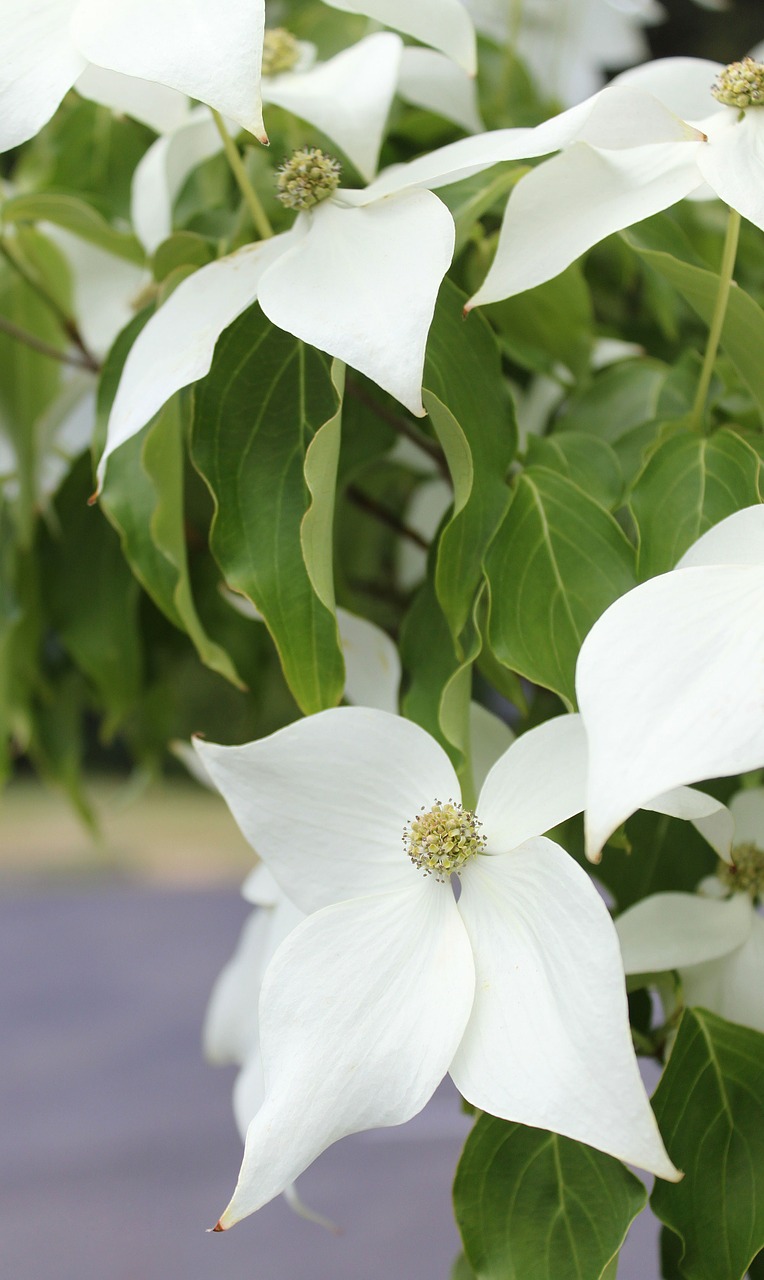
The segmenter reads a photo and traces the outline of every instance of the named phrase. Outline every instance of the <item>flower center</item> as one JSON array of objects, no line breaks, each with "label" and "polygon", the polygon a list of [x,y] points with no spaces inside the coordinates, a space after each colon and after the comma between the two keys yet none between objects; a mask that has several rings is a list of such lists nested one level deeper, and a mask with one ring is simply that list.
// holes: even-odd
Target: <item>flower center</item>
[{"label": "flower center", "polygon": [[443,882],[453,874],[460,874],[462,868],[469,859],[482,851],[487,840],[480,833],[481,824],[474,813],[450,800],[444,804],[437,800],[429,810],[421,809],[404,829],[403,840],[406,851],[412,862],[426,874],[433,874],[438,881]]},{"label": "flower center", "polygon": [[751,842],[735,846],[732,850],[732,860],[731,864],[723,863],[718,867],[717,873],[723,885],[732,892],[747,893],[753,898],[764,896],[764,852]]},{"label": "flower center", "polygon": [[298,40],[291,32],[284,28],[279,27],[266,30],[264,36],[262,71],[263,76],[271,76],[292,70],[300,58],[300,48]]},{"label": "flower center", "polygon": [[338,161],[317,148],[310,147],[296,150],[290,159],[284,162],[278,170],[277,187],[278,198],[287,208],[306,211],[331,195],[339,185],[341,168]]},{"label": "flower center", "polygon": [[714,97],[723,104],[742,109],[757,106],[764,106],[764,65],[746,56],[742,61],[731,63],[719,74],[711,90]]}]

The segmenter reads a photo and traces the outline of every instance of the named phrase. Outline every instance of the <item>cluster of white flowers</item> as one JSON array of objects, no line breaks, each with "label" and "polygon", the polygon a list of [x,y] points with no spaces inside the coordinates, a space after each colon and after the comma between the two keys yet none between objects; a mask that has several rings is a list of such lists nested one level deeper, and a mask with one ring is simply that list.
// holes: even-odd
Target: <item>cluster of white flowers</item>
[{"label": "cluster of white flowers", "polygon": [[[671,1180],[681,1177],[666,1153],[639,1075],[629,1028],[624,973],[680,972],[685,995],[764,1031],[760,986],[748,977],[764,958],[764,926],[755,908],[764,890],[764,815],[760,790],[741,790],[729,810],[687,783],[764,768],[764,507],[751,507],[706,532],[672,571],[625,594],[598,620],[581,649],[576,677],[580,713],[556,717],[516,738],[483,708],[473,708],[476,807],[469,808],[450,758],[424,730],[397,714],[398,656],[392,642],[358,618],[338,616],[348,667],[347,706],[313,715],[245,747],[196,742],[199,759],[263,863],[244,890],[257,909],[216,991],[205,1032],[209,1056],[241,1066],[234,1109],[246,1144],[240,1181],[217,1229],[226,1228],[286,1190],[323,1149],[349,1132],[403,1122],[421,1110],[447,1071],[468,1103],[497,1117],[554,1130]],[[336,144],[367,186],[342,185],[339,161],[312,147],[282,166],[280,187],[294,224],[195,270],[156,311],[129,352],[114,401],[98,475],[102,484],[110,455],[145,426],[172,395],[208,373],[219,335],[255,300],[273,324],[352,366],[421,417],[425,350],[437,295],[455,249],[454,217],[436,191],[498,163],[556,154],[521,177],[509,199],[492,267],[468,307],[501,300],[549,280],[603,238],[687,197],[717,198],[764,230],[764,67],[754,60],[732,70],[704,60],[674,58],[632,69],[598,90],[601,67],[628,64],[643,55],[642,26],[661,17],[654,1],[571,5],[565,56],[555,59],[549,4],[529,4],[516,35],[545,92],[573,106],[537,127],[483,131],[474,85],[475,30],[504,41],[509,7],[484,0],[326,0],[333,7],[387,24],[324,62],[310,44],[264,38],[265,0],[42,0],[10,0],[0,84],[0,150],[16,146],[39,132],[71,87],[151,124],[160,135],[136,169],[131,197],[135,230],[150,255],[171,234],[174,200],[193,168],[226,146],[226,120],[267,142],[261,104],[275,104],[312,123]],[[594,861],[612,832],[639,807],[693,820],[720,856],[722,872],[697,893],[648,897],[614,923],[589,874],[546,832],[585,811],[588,856]],[[456,122],[469,136],[418,159],[377,172],[389,111],[396,94]],[[99,311],[86,299],[93,263],[63,235],[97,351],[118,331],[145,276],[127,265]],[[427,47],[407,47],[399,32]]]}]

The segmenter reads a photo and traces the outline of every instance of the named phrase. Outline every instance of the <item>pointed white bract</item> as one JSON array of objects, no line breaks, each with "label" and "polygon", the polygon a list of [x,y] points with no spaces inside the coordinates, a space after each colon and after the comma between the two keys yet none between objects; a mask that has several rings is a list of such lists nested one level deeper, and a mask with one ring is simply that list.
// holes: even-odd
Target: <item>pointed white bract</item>
[{"label": "pointed white bract", "polygon": [[[647,898],[625,911],[616,921],[625,970],[629,974],[658,974],[668,971],[678,971],[684,1005],[699,1005],[727,1019],[764,1032],[764,919],[757,909],[764,887],[764,874],[758,894],[744,885],[738,893],[725,888],[719,880],[703,880],[696,895],[678,892],[660,893]],[[736,828],[730,868],[723,874],[726,885],[734,884],[736,860],[746,855],[737,851],[746,846],[764,851],[764,788],[739,791],[728,806]],[[764,852],[760,863],[764,873]]]},{"label": "pointed white bract", "polygon": [[[30,140],[51,117],[67,91],[90,65],[142,81],[149,81],[199,100],[223,113],[265,142],[259,83],[264,24],[264,0],[220,0],[212,7],[207,0],[108,0],[43,0],[31,6],[27,0],[8,0],[4,14],[4,55],[0,78],[0,151]],[[129,108],[134,91],[126,86]],[[140,98],[140,84],[135,84],[135,98]],[[102,100],[97,87],[93,95]]]},{"label": "pointed white bract", "polygon": [[[240,1181],[219,1227],[226,1228],[279,1193],[331,1142],[363,1128],[400,1123],[421,1109],[449,1066],[466,1096],[478,1108],[575,1137],[671,1179],[678,1176],[663,1148],[633,1057],[617,939],[607,911],[589,877],[556,844],[534,837],[579,809],[583,801],[583,734],[577,717],[559,717],[513,743],[488,775],[476,810],[482,829],[469,824],[469,855],[461,868],[462,896],[456,902],[447,876],[424,874],[409,855],[413,820],[439,802],[458,804],[458,780],[444,751],[418,725],[373,709],[347,707],[313,715],[261,741],[238,748],[197,742],[202,760],[239,824],[289,898],[309,913],[277,951],[264,978],[260,1001],[260,1028],[265,1097],[249,1127]],[[538,780],[539,750],[543,751],[548,778]],[[523,797],[527,811],[518,820],[512,810]]]},{"label": "pointed white bract", "polygon": [[[716,196],[764,230],[764,110],[759,105],[742,111],[717,101],[710,91],[723,66],[703,59],[668,58],[623,73],[608,87],[611,127],[642,130],[642,144],[605,142],[594,133],[559,143],[566,149],[520,179],[507,205],[495,259],[482,286],[470,301],[470,306],[498,301],[548,281],[606,236],[672,205],[684,197],[709,198]],[[649,116],[629,105],[628,92],[640,93],[646,99],[681,118],[695,131],[683,141],[657,138]]]},{"label": "pointed white bract", "polygon": [[589,743],[589,774],[586,811],[587,853],[595,859],[610,834],[633,812],[666,791],[693,781],[744,772],[764,765],[764,539],[764,506],[754,506],[732,515],[704,535],[683,557],[676,569],[640,585],[615,602],[595,624],[582,645],[576,672],[577,696]]},{"label": "pointed white bract", "polygon": [[300,215],[290,231],[242,249],[201,269],[182,283],[141,332],[129,354],[109,420],[106,445],[97,470],[100,486],[110,452],[137,433],[175,392],[208,373],[218,336],[256,299],[272,323],[363,372],[417,414],[422,416],[421,384],[426,342],[440,284],[452,257],[455,233],[451,214],[433,192],[409,189],[379,201],[339,188],[335,195]]}]

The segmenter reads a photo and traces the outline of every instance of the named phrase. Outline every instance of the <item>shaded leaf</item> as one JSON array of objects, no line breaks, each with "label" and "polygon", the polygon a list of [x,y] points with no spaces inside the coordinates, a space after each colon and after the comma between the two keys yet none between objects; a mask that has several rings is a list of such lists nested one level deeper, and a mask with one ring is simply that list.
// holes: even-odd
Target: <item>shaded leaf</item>
[{"label": "shaded leaf", "polygon": [[[344,667],[330,593],[331,525],[340,398],[333,382],[329,358],[272,325],[255,306],[230,326],[218,341],[210,375],[196,387],[192,447],[194,463],[210,489],[216,508],[209,542],[229,587],[247,596],[261,613],[277,647],[287,681],[301,709],[307,714],[339,702],[344,684]],[[313,493],[304,474],[308,455],[308,472]],[[304,518],[312,506],[305,533]]]},{"label": "shaded leaf", "polygon": [[112,458],[100,499],[101,505],[120,537],[123,552],[135,575],[157,606],[174,625],[188,634],[204,663],[241,688],[242,683],[227,653],[209,637],[198,615],[192,595],[185,538],[183,496],[183,467],[184,463],[179,404],[177,398],[170,401],[144,430],[126,442]]},{"label": "shaded leaf", "polygon": [[76,196],[49,192],[39,192],[12,197],[3,203],[3,216],[7,223],[48,222],[70,231],[87,241],[121,258],[142,265],[145,259],[143,247],[134,235],[115,228],[90,205]]},{"label": "shaded leaf", "polygon": [[510,502],[505,476],[516,451],[517,434],[513,405],[501,379],[499,351],[491,330],[483,316],[472,314],[466,323],[460,318],[465,296],[446,280],[440,294],[428,345],[423,386],[423,400],[445,453],[454,488],[453,513],[442,531],[437,552],[436,593],[455,638],[466,625],[482,577],[485,554]]},{"label": "shaded leaf", "polygon": [[491,648],[499,661],[521,675],[556,692],[572,707],[574,703],[574,668],[582,640],[598,617],[616,598],[634,586],[633,550],[614,518],[571,481],[543,467],[531,467],[517,478],[510,510],[491,547],[487,562],[491,607],[489,634]]},{"label": "shaded leaf", "polygon": [[650,458],[632,493],[629,504],[639,532],[638,555],[638,576],[643,579],[668,571],[696,539],[709,528],[737,510],[760,501],[759,479],[761,464],[755,451],[735,433],[722,429],[708,439],[693,435],[676,435],[663,442]]}]

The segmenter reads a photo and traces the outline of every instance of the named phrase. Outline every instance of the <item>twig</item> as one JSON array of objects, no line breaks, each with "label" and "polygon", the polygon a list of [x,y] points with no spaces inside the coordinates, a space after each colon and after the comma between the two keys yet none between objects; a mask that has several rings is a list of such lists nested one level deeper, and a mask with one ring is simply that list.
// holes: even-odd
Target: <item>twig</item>
[{"label": "twig", "polygon": [[64,351],[51,345],[30,332],[18,326],[0,314],[0,330],[16,340],[43,355],[73,367],[94,372],[98,370],[98,365],[85,360],[80,356]]},{"label": "twig", "polygon": [[0,253],[9,265],[37,295],[55,317],[64,333],[81,353],[83,366],[93,372],[99,372],[101,367],[99,362],[86,345],[74,318],[67,313],[30,268],[4,240],[0,239]]},{"label": "twig", "polygon": [[444,478],[450,479],[444,454],[439,445],[402,416],[386,406],[381,404],[360,384],[349,375],[346,379],[346,392],[359,403],[370,409],[379,419],[385,422],[397,432],[405,436],[433,459]]},{"label": "twig", "polygon": [[354,485],[349,485],[346,491],[348,498],[358,507],[374,517],[384,524],[412,542],[426,552],[430,549],[428,542],[415,530],[403,522],[396,515],[367,495]]}]

